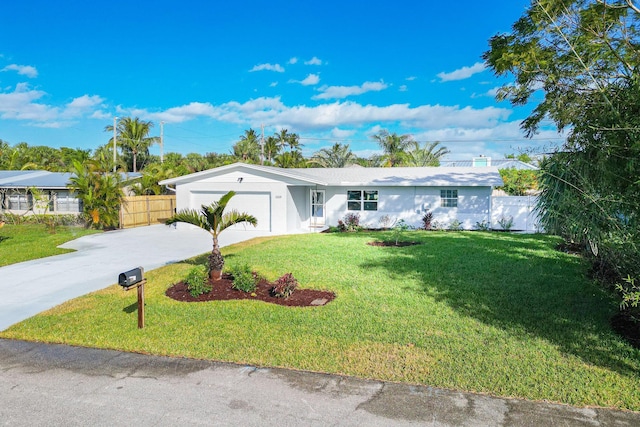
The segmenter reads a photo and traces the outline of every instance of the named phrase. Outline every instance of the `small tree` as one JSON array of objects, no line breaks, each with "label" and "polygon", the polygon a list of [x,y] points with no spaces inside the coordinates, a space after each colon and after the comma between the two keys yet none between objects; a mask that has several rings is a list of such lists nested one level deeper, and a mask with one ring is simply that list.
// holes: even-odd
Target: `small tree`
[{"label": "small tree", "polygon": [[224,259],[220,251],[218,238],[221,232],[233,225],[245,222],[257,227],[257,219],[253,216],[247,213],[241,213],[236,210],[232,210],[226,213],[224,212],[231,198],[236,194],[233,190],[224,195],[217,201],[209,205],[202,205],[200,211],[192,209],[183,209],[165,222],[168,226],[180,222],[195,225],[207,231],[212,235],[213,241],[213,247],[212,252],[209,257],[209,275],[212,280],[219,280],[224,266]]},{"label": "small tree", "polygon": [[73,175],[70,179],[69,188],[77,193],[82,202],[84,219],[95,228],[118,228],[120,207],[124,199],[121,175],[102,171],[97,162],[89,161],[82,163],[76,160],[73,164]]}]

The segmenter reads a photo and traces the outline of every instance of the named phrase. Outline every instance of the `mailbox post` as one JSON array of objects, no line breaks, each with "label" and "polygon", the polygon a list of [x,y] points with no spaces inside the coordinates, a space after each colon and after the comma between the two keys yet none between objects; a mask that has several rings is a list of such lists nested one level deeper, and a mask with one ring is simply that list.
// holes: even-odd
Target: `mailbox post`
[{"label": "mailbox post", "polygon": [[146,279],[144,279],[144,270],[142,267],[138,267],[120,274],[118,280],[119,285],[122,286],[125,291],[136,288],[138,296],[138,328],[140,329],[144,328],[144,284],[146,283]]}]

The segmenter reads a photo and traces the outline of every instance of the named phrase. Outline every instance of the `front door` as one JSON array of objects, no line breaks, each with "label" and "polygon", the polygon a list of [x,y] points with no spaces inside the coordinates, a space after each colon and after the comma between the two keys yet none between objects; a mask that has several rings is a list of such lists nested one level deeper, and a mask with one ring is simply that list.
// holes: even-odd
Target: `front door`
[{"label": "front door", "polygon": [[325,210],[325,190],[311,190],[311,227],[320,226],[324,226],[326,217]]}]

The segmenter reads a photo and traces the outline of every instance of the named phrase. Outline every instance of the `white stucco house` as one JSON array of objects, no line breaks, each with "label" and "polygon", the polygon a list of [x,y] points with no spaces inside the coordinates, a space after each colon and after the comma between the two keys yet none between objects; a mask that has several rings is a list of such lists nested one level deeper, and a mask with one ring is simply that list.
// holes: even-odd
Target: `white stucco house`
[{"label": "white stucco house", "polygon": [[504,184],[496,167],[447,168],[429,167],[366,168],[361,167],[288,169],[240,163],[228,165],[163,181],[159,183],[175,190],[177,210],[188,208],[194,209],[217,200],[231,189],[237,193],[227,207],[253,214],[258,219],[257,231],[282,234],[317,231],[338,223],[348,213],[360,214],[360,224],[374,228],[380,227],[380,218],[386,215],[395,220],[403,219],[411,225],[420,226],[422,216],[428,211],[433,212],[435,220],[445,224],[456,219],[467,229],[472,229],[476,222],[489,221],[491,217],[491,195],[493,187]]}]

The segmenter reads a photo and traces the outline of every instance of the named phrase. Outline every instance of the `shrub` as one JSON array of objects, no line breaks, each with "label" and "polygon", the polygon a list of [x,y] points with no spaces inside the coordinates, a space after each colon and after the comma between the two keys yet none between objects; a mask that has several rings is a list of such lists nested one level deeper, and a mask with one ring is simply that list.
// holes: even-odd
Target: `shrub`
[{"label": "shrub", "polygon": [[210,283],[209,283],[207,270],[204,266],[200,265],[191,269],[187,276],[185,280],[189,292],[193,297],[197,297],[202,294],[210,292],[212,288]]},{"label": "shrub", "polygon": [[623,310],[627,310],[633,313],[640,318],[640,284],[636,284],[636,279],[628,275],[627,278],[623,280],[625,284],[617,284],[616,288],[620,293],[622,297],[622,301],[619,307]]},{"label": "shrub", "polygon": [[287,273],[275,281],[273,288],[271,290],[271,294],[276,297],[284,298],[288,298],[294,291],[297,287],[299,283],[298,282],[291,273]]},{"label": "shrub", "polygon": [[448,228],[451,231],[459,231],[463,229],[462,223],[457,219],[454,219],[450,224]]},{"label": "shrub", "polygon": [[256,277],[253,273],[248,265],[245,264],[231,269],[230,273],[233,277],[233,288],[246,292],[253,292],[256,288]]},{"label": "shrub", "polygon": [[433,216],[433,212],[426,211],[426,212],[421,219],[422,223],[422,229],[425,230],[429,230],[432,228]]},{"label": "shrub", "polygon": [[488,221],[483,219],[482,221],[478,222],[475,223],[475,229],[481,231],[488,231],[490,230],[490,226],[488,222],[486,222]]},{"label": "shrub", "polygon": [[506,231],[510,231],[513,226],[514,222],[514,221],[512,216],[506,217],[502,216],[498,221],[498,223],[502,229],[502,230]]},{"label": "shrub", "polygon": [[[355,213],[349,213],[344,216],[343,221],[344,227],[347,229],[345,230],[350,232],[357,231],[360,229],[360,215]],[[340,220],[339,223],[340,225]]]},{"label": "shrub", "polygon": [[399,240],[403,232],[412,229],[414,227],[407,223],[402,219],[395,224],[395,225],[393,229],[393,237],[395,241],[395,244],[398,245]]}]

